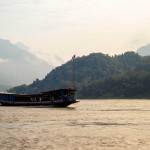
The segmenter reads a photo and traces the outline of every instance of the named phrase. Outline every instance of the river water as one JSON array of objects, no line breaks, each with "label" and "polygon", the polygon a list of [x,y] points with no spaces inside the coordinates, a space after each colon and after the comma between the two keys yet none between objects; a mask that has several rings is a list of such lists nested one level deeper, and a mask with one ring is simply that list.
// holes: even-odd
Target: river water
[{"label": "river water", "polygon": [[83,100],[78,103],[71,105],[67,108],[34,107],[6,107],[0,106],[0,149],[3,150],[29,150],[27,149],[36,150],[102,150],[150,150],[150,100]]}]

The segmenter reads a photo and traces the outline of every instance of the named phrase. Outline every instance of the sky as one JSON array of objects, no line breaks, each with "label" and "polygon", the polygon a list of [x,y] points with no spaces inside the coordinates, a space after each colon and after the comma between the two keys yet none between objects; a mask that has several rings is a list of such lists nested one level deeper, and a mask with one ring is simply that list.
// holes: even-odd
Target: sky
[{"label": "sky", "polygon": [[94,52],[100,52],[106,54],[112,55],[124,53],[126,51],[136,51],[140,46],[146,45],[150,43],[150,0],[0,0],[0,38],[5,39],[9,39],[13,43],[21,42],[28,47],[31,52],[53,64],[57,66],[71,59],[73,55],[80,56],[87,55]]}]

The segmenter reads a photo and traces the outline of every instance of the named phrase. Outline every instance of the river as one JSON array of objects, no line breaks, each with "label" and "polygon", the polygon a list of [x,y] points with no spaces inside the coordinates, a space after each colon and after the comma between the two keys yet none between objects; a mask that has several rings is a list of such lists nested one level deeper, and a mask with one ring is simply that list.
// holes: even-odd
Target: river
[{"label": "river", "polygon": [[136,100],[81,100],[79,103],[71,105],[67,108],[36,107],[6,107],[0,106],[0,149],[3,150],[29,150],[27,149],[36,150],[150,150],[150,100]]}]

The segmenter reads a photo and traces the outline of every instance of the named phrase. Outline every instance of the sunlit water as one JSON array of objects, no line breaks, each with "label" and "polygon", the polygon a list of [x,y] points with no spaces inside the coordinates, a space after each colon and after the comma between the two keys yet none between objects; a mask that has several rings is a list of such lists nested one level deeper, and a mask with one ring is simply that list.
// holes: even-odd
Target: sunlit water
[{"label": "sunlit water", "polygon": [[124,149],[139,150],[143,149],[148,150],[150,149],[150,100],[83,100],[76,104],[71,105],[67,108],[34,107],[0,107],[0,149],[3,150],[11,149],[18,150],[30,149],[47,150],[90,150],[119,150]]}]

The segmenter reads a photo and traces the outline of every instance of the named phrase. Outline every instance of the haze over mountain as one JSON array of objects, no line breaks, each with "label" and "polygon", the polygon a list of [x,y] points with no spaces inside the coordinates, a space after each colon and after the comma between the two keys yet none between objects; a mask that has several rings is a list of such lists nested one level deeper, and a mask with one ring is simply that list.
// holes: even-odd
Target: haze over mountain
[{"label": "haze over mountain", "polygon": [[150,56],[150,44],[143,46],[136,50],[138,51],[136,51],[139,55],[144,56]]},{"label": "haze over mountain", "polygon": [[26,46],[21,43],[12,44],[9,40],[0,39],[0,87],[1,85],[8,86],[14,86],[22,84],[28,84],[32,82],[37,78],[42,79],[53,67],[53,66],[48,64],[48,63],[41,59],[40,59],[36,56],[28,51]]}]

